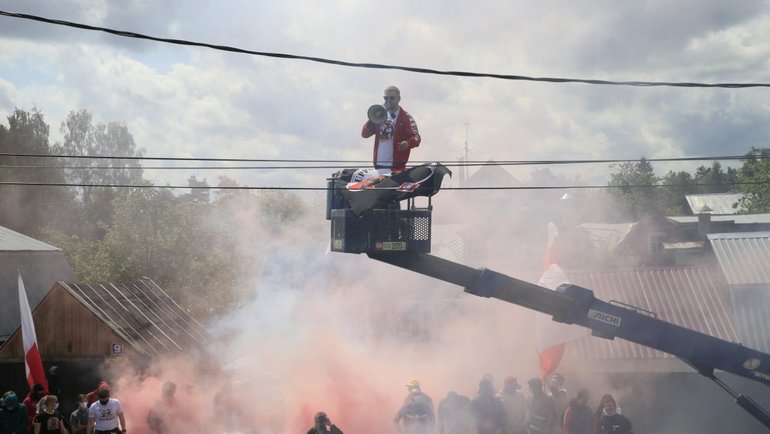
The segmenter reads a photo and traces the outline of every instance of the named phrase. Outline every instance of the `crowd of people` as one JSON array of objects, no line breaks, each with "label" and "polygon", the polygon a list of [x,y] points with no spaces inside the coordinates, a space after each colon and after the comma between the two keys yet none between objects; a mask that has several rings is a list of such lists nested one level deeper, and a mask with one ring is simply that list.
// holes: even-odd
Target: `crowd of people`
[{"label": "crowd of people", "polygon": [[[609,394],[603,395],[595,411],[589,407],[590,395],[586,389],[580,389],[572,399],[562,386],[563,378],[558,374],[553,374],[545,386],[540,378],[532,378],[527,382],[529,391],[528,397],[523,394],[516,378],[507,377],[501,390],[496,391],[492,377],[485,375],[479,383],[478,391],[473,399],[451,390],[440,402],[436,413],[431,397],[423,392],[419,381],[413,380],[406,384],[408,393],[402,405],[393,418],[394,430],[400,434],[625,434],[633,434],[630,420],[622,414],[613,396]],[[335,433],[342,434],[341,430],[331,423],[326,413],[320,412],[316,415],[314,427],[307,434]],[[320,414],[327,423],[318,423]]]},{"label": "crowd of people", "polygon": [[60,392],[52,383],[48,391],[42,384],[34,384],[30,391],[22,401],[14,391],[5,391],[0,400],[0,434],[84,434],[126,433],[127,429],[121,403],[117,399],[111,398],[109,384],[101,382],[98,388],[88,394],[81,394],[76,397],[77,408],[67,417],[59,411],[59,398]]},{"label": "crowd of people", "polygon": [[[632,426],[611,394],[602,395],[595,410],[590,407],[591,396],[587,390],[581,389],[572,397],[563,386],[563,378],[558,374],[552,374],[545,383],[539,377],[527,380],[528,394],[524,395],[516,377],[507,377],[498,391],[491,376],[485,375],[478,384],[478,389],[473,399],[450,390],[435,410],[432,398],[424,392],[418,379],[406,383],[407,395],[392,419],[394,431],[400,434],[632,434]],[[110,397],[110,385],[102,381],[96,389],[86,394],[76,395],[77,408],[67,417],[59,411],[59,390],[51,386],[47,392],[42,385],[35,384],[23,400],[13,391],[4,392],[0,405],[0,434],[114,434],[127,432],[121,401]],[[146,420],[146,430],[155,434],[169,434],[179,430],[179,426],[169,427],[167,418],[174,415],[176,384],[166,381],[162,387],[161,405],[150,410]],[[318,411],[307,434],[343,434],[342,430],[333,423],[325,411]]]}]

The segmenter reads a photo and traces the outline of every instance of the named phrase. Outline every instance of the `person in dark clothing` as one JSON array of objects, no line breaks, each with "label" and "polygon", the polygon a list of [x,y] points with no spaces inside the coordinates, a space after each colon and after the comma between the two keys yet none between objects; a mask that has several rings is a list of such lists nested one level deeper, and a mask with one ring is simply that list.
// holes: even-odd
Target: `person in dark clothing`
[{"label": "person in dark clothing", "polygon": [[306,434],[323,434],[327,433],[334,434],[344,434],[337,426],[332,423],[326,413],[322,411],[320,411],[315,414],[314,419],[314,426]]},{"label": "person in dark clothing", "polygon": [[54,395],[48,395],[44,398],[42,411],[39,412],[34,419],[34,434],[66,434],[67,432],[64,423],[64,418],[58,410],[58,398]]},{"label": "person in dark clothing", "polygon": [[468,397],[460,395],[453,391],[450,391],[445,398],[440,401],[438,408],[438,430],[439,434],[476,434],[476,421],[471,401]]},{"label": "person in dark clothing", "polygon": [[27,397],[24,399],[23,404],[27,407],[28,419],[27,431],[31,433],[32,432],[33,420],[37,413],[38,402],[45,396],[45,387],[41,384],[34,384]]},{"label": "person in dark clothing", "polygon": [[14,392],[5,392],[3,400],[3,404],[0,410],[0,434],[27,434],[28,414],[26,406],[20,403],[18,398]]},{"label": "person in dark clothing", "polygon": [[597,424],[596,434],[633,434],[631,423],[629,419],[617,412],[617,407],[614,400],[609,400],[605,402],[602,415]]},{"label": "person in dark clothing", "polygon": [[62,392],[59,374],[58,373],[58,366],[52,366],[48,369],[46,378],[48,385],[48,394],[57,396],[58,399],[62,396]]},{"label": "person in dark clothing", "polygon": [[601,398],[598,405],[596,410],[594,413],[594,420],[596,425],[603,414],[604,407],[606,402],[612,401],[615,407],[617,413],[622,414],[621,407],[617,403],[614,398],[611,394],[604,394]]},{"label": "person in dark clothing", "polygon": [[528,427],[530,434],[552,434],[556,421],[556,413],[555,404],[552,398],[544,393],[542,381],[538,378],[531,378],[528,382],[530,393],[529,412]]},{"label": "person in dark clothing", "polygon": [[478,434],[500,434],[506,425],[507,419],[505,409],[500,399],[495,396],[495,391],[492,382],[488,379],[482,379],[479,384],[479,390],[478,395],[472,402],[475,418],[476,416]]},{"label": "person in dark clothing", "polygon": [[592,434],[594,430],[594,416],[588,404],[589,398],[588,390],[582,389],[578,391],[577,396],[570,401],[564,415],[562,432],[565,434]]}]

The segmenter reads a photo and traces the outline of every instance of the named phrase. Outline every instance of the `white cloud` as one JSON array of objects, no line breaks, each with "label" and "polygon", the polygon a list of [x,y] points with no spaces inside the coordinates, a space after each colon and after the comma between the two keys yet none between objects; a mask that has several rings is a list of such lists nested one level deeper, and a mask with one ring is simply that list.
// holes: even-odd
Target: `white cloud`
[{"label": "white cloud", "polygon": [[[413,154],[413,159],[455,160],[462,153],[467,122],[473,159],[623,158],[744,153],[751,146],[759,146],[770,131],[765,121],[770,111],[764,89],[739,90],[601,87],[578,84],[554,84],[414,74],[400,71],[345,68],[306,61],[258,57],[138,41],[2,17],[7,30],[0,32],[4,48],[0,55],[0,108],[37,106],[51,123],[54,138],[67,111],[86,108],[101,122],[125,122],[147,155],[260,158],[370,159],[371,143],[358,135],[368,106],[380,101],[382,88],[393,83],[402,89],[404,107],[415,115],[425,141]],[[344,0],[333,2],[228,2],[215,7],[204,2],[164,2],[150,9],[141,1],[110,3],[82,0],[51,9],[47,2],[28,2],[25,12],[142,32],[255,49],[356,61],[511,74],[592,78],[670,80],[768,81],[769,13],[763,2],[746,2],[728,7],[717,1],[676,4],[656,0],[624,4],[606,1],[591,6],[560,2],[486,2],[471,8],[460,2],[391,2],[386,10],[375,2]],[[313,170],[265,174],[239,173],[240,181],[317,185],[325,174]],[[189,173],[158,174],[156,180],[180,181]],[[207,172],[198,177],[217,177]]]}]

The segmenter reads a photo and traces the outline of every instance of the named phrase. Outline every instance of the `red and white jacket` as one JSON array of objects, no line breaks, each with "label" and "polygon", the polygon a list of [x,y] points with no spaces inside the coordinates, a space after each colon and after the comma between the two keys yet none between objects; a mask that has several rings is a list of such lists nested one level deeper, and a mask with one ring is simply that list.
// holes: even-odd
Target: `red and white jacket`
[{"label": "red and white jacket", "polygon": [[[404,170],[409,158],[411,149],[419,146],[421,140],[416,123],[412,116],[399,106],[399,113],[394,124],[393,141],[393,160],[392,172],[400,172]],[[376,163],[380,139],[380,126],[368,120],[362,128],[362,138],[368,138],[374,135],[375,137],[373,153],[373,163],[376,168],[377,162]],[[399,150],[398,144],[406,140],[409,145],[407,149],[403,151]]]}]

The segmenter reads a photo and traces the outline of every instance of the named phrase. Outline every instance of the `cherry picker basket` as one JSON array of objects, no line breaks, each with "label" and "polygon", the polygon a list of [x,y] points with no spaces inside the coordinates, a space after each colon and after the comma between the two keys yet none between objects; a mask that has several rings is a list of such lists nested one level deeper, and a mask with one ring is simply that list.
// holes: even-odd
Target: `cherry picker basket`
[{"label": "cherry picker basket", "polygon": [[390,203],[386,209],[371,209],[358,215],[351,209],[342,192],[345,187],[345,183],[335,178],[328,181],[326,218],[331,221],[331,250],[336,252],[355,253],[404,252],[429,253],[431,248],[431,202],[429,197],[427,208],[417,208],[413,199],[406,200],[407,210],[401,210],[399,202]]},{"label": "cherry picker basket", "polygon": [[331,250],[336,252],[357,253],[398,252],[430,253],[431,225],[431,212],[430,208],[401,210],[397,208],[369,210],[357,215],[350,209],[332,209],[331,214]]},{"label": "cherry picker basket", "polygon": [[[331,250],[335,252],[354,253],[401,252],[430,253],[431,223],[431,214],[432,210],[431,197],[427,196],[427,207],[416,207],[414,196],[400,201],[380,202],[377,207],[356,213],[345,196],[347,182],[335,174],[332,178],[327,178],[326,218],[331,221]],[[406,203],[406,209],[400,208]]]}]

